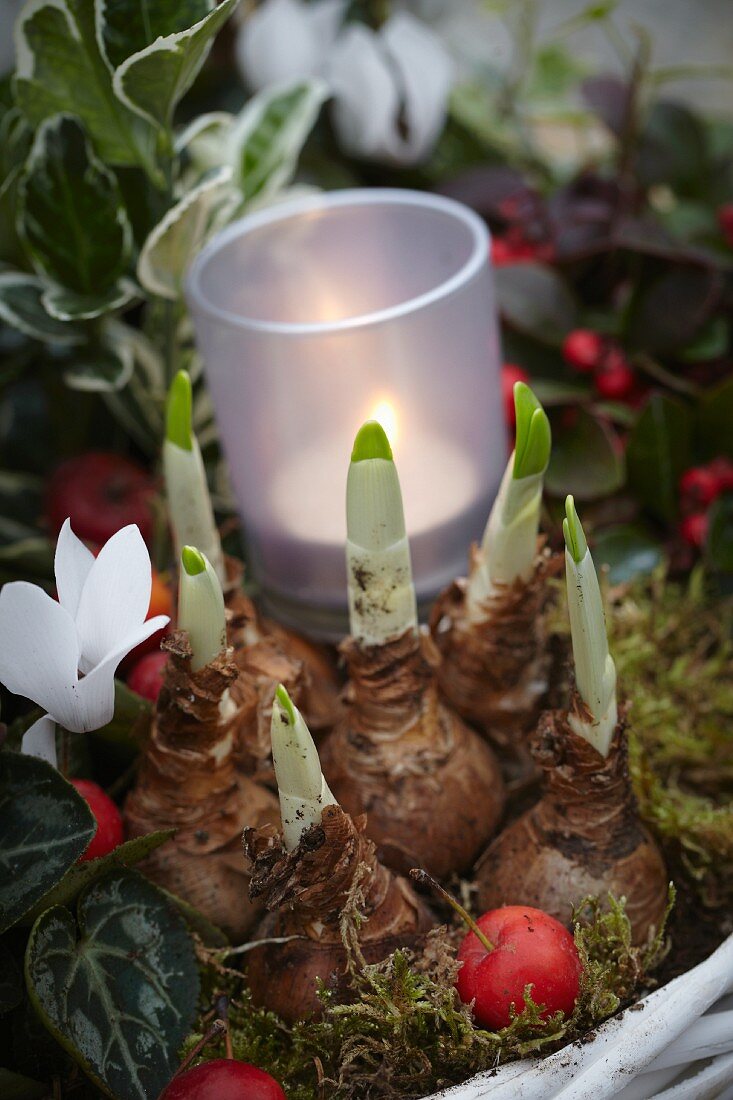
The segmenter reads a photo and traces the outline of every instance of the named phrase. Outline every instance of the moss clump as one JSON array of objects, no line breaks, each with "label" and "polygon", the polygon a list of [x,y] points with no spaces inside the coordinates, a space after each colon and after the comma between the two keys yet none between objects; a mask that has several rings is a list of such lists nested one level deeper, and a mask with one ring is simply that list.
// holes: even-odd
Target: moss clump
[{"label": "moss clump", "polygon": [[[566,1019],[559,1013],[544,1021],[531,997],[531,986],[525,992],[526,1007],[506,1028],[493,1033],[474,1027],[469,1008],[460,1003],[453,987],[458,968],[445,928],[430,934],[425,952],[419,957],[398,950],[381,963],[358,968],[353,975],[353,1002],[333,1005],[323,991],[324,1019],[288,1027],[274,1015],[252,1008],[244,984],[231,989],[230,1022],[234,1056],[263,1067],[281,1081],[290,1100],[317,1100],[324,1095],[339,1100],[374,1100],[421,1097],[480,1072],[533,1053],[550,1052],[577,1038],[638,996],[662,951],[663,933],[645,948],[634,948],[623,904],[610,898],[605,906],[591,898],[578,909],[575,938],[584,966],[581,993],[573,1015]],[[220,1057],[220,1049],[208,1048],[206,1058]],[[192,1046],[200,1036],[194,1034],[188,1043]]]}]

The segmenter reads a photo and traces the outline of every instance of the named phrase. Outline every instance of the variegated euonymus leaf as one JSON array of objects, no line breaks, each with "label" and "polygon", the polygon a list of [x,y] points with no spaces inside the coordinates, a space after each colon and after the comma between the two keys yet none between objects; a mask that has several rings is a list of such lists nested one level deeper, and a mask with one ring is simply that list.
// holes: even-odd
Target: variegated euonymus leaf
[{"label": "variegated euonymus leaf", "polygon": [[124,0],[95,0],[98,26],[103,52],[114,70],[133,54],[143,50],[157,39],[186,30],[204,18],[214,5],[214,0]]},{"label": "variegated euonymus leaf", "polygon": [[287,85],[263,90],[248,103],[234,124],[230,138],[231,161],[235,171],[235,182],[245,203],[271,195],[290,182],[295,170],[300,152],[317,118],[322,105],[329,95],[328,85],[318,79],[310,79]]},{"label": "variegated euonymus leaf", "polygon": [[181,915],[159,890],[136,872],[121,868],[100,877],[79,897],[76,919],[68,909],[56,906],[41,915],[32,930],[26,954],[26,979],[32,1002],[50,1031],[100,1087],[116,1100],[148,1100],[157,1097],[175,1069],[178,1049],[193,1021],[200,987],[194,945]]},{"label": "variegated euonymus leaf", "polygon": [[42,341],[60,344],[73,345],[84,341],[84,335],[72,325],[60,321],[48,313],[43,303],[42,299],[46,286],[40,278],[21,271],[0,271],[0,319],[30,337]]},{"label": "variegated euonymus leaf", "polygon": [[102,346],[95,348],[86,348],[63,372],[64,381],[69,388],[85,392],[107,393],[120,391],[129,383],[134,367],[132,349],[127,345],[122,344],[117,346]]},{"label": "variegated euonymus leaf", "polygon": [[232,170],[222,166],[185,194],[182,199],[171,208],[148,236],[141,251],[137,272],[140,283],[151,293],[174,300],[181,295],[183,277],[193,257],[202,247],[217,225],[217,217],[225,213],[227,208],[237,207],[231,186]]},{"label": "variegated euonymus leaf", "polygon": [[55,290],[44,299],[44,307],[58,317],[90,317],[122,303],[130,292],[120,283],[128,265],[131,248],[131,230],[115,177],[95,155],[78,120],[71,116],[59,115],[45,121],[38,129],[20,186],[19,228],[27,249],[37,270],[63,291]]},{"label": "variegated euonymus leaf", "polygon": [[155,129],[116,98],[112,86],[112,69],[99,50],[95,24],[95,6],[92,0],[31,0],[20,13],[16,30],[17,56],[14,83],[16,103],[33,126],[58,113],[72,113],[81,119],[99,154],[107,163],[119,165],[140,165],[162,186],[164,182],[154,164]]},{"label": "variegated euonymus leaf", "polygon": [[236,7],[240,0],[222,0],[222,2],[197,23],[185,30],[169,34],[129,57],[116,69],[113,80],[113,87],[118,98],[144,118],[165,129],[170,127],[176,105],[192,84],[205,61],[214,38]]},{"label": "variegated euonymus leaf", "polygon": [[84,851],[96,831],[96,822],[86,802],[54,767],[38,759],[6,751],[0,754],[0,931],[4,931],[22,917],[53,886],[58,882]]}]

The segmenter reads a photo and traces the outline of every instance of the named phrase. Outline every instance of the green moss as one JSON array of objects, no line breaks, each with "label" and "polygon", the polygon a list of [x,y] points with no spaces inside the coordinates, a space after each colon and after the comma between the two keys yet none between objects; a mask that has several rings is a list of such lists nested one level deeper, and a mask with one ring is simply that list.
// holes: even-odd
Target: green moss
[{"label": "green moss", "polygon": [[[314,1100],[323,1095],[338,1100],[365,1098],[418,1098],[503,1063],[540,1052],[548,1053],[578,1038],[638,995],[660,955],[663,936],[646,948],[632,948],[629,924],[622,904],[610,898],[606,906],[591,898],[579,908],[575,937],[584,968],[581,993],[573,1015],[567,1020],[560,1013],[542,1020],[541,1008],[532,1001],[530,986],[525,991],[525,1009],[505,1028],[494,1033],[474,1026],[469,1008],[460,1003],[453,987],[458,968],[447,931],[439,928],[429,935],[425,953],[418,958],[408,951],[397,951],[380,964],[363,966],[353,973],[354,1000],[351,1004],[333,1004],[323,989],[324,1019],[288,1027],[273,1014],[252,1008],[245,987],[235,989],[229,1015],[235,1057],[265,1068],[282,1082],[290,1100]],[[206,1051],[207,1059],[222,1056],[219,1046]]]}]

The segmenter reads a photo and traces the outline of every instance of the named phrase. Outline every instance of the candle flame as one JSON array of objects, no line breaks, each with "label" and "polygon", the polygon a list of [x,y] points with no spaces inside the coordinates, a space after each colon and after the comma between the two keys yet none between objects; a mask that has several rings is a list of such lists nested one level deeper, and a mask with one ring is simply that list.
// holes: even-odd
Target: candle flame
[{"label": "candle flame", "polygon": [[379,422],[386,434],[393,449],[398,439],[398,420],[396,410],[393,404],[387,399],[382,399],[375,404],[368,418]]}]

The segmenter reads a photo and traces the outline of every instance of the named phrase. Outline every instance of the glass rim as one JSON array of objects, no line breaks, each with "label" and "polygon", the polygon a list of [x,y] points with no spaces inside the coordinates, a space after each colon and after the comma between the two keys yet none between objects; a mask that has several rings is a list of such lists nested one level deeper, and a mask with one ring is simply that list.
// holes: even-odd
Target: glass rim
[{"label": "glass rim", "polygon": [[[330,192],[321,192],[281,202],[238,219],[214,235],[191,263],[185,278],[185,295],[190,309],[231,326],[247,331],[285,335],[320,335],[380,324],[417,312],[449,296],[472,280],[484,264],[488,266],[491,237],[488,227],[474,211],[456,200],[429,192],[397,188],[348,188]],[[427,291],[385,308],[332,321],[316,322],[294,322],[267,320],[229,311],[216,305],[203,292],[201,283],[206,266],[216,254],[234,240],[262,227],[303,213],[352,206],[375,205],[379,204],[428,209],[451,216],[469,230],[472,237],[470,255],[455,273]]]}]

